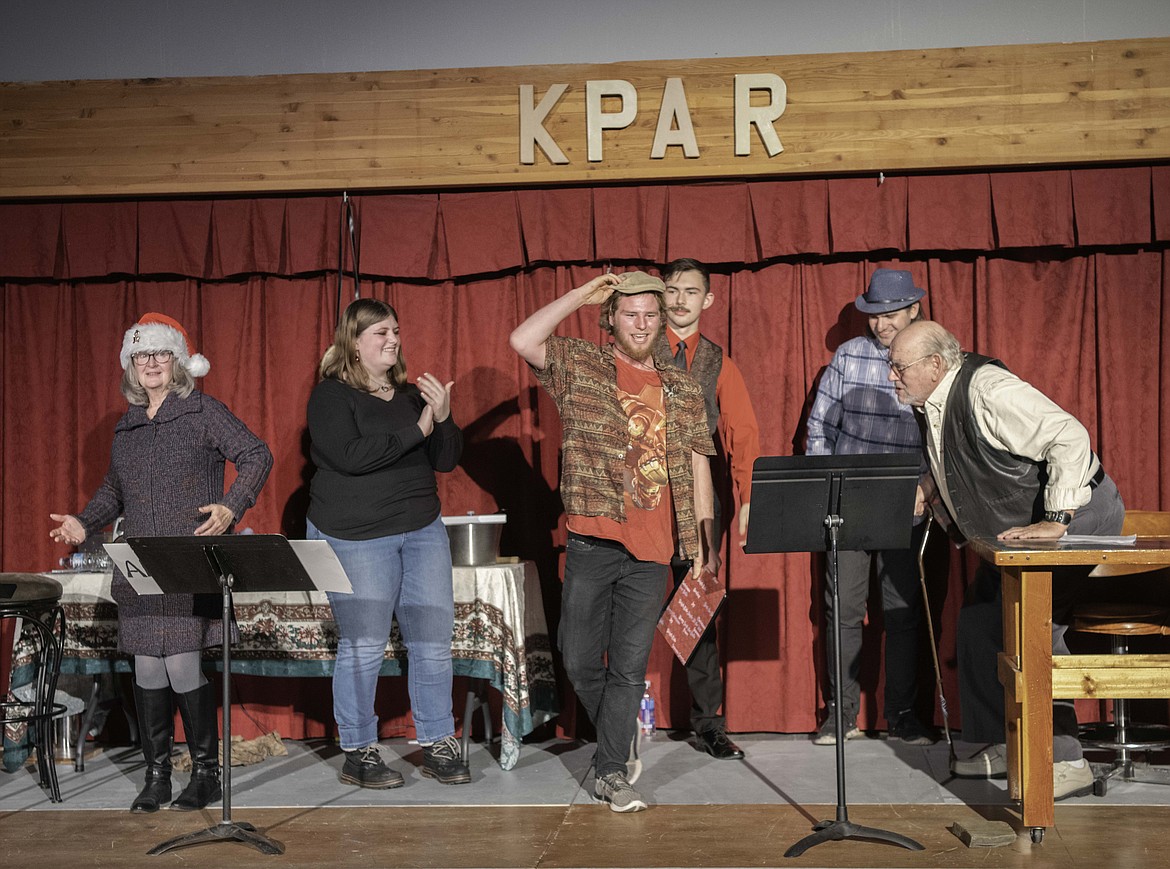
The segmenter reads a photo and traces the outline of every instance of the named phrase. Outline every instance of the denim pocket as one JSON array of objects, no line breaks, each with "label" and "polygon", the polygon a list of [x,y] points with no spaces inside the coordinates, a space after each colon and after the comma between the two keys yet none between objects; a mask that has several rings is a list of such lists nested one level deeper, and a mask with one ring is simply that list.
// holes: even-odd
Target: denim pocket
[{"label": "denim pocket", "polygon": [[570,533],[567,539],[566,546],[566,551],[589,552],[594,550],[598,547],[592,539],[571,533]]}]

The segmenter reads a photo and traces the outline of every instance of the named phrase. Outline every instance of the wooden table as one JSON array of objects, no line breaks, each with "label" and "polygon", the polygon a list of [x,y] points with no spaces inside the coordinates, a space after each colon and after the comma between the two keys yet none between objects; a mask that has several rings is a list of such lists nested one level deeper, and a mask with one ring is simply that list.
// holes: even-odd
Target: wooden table
[{"label": "wooden table", "polygon": [[1170,566],[1170,539],[1140,539],[1130,547],[1068,544],[1057,541],[998,541],[990,538],[970,541],[975,553],[1001,570],[1003,585],[1004,650],[999,658],[999,677],[1005,693],[1009,793],[1021,803],[1022,824],[1031,829],[1033,842],[1043,839],[1043,829],[1054,824],[1052,699],[1107,698],[1170,698],[1170,655],[1077,655],[1051,656],[1052,568],[1075,566],[1147,567],[1151,569]]}]

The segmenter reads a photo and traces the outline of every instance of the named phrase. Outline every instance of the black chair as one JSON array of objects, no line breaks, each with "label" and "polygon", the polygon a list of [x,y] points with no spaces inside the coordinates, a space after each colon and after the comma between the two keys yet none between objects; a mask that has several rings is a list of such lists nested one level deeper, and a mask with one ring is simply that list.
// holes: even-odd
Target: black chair
[{"label": "black chair", "polygon": [[[60,669],[65,632],[65,618],[60,602],[62,587],[57,581],[36,574],[2,573],[0,577],[0,620],[20,619],[24,628],[16,638],[20,660],[15,660],[11,685],[26,684],[32,685],[32,700],[20,700],[10,693],[10,698],[0,701],[0,724],[27,722],[30,742],[35,749],[40,785],[48,790],[52,802],[60,802],[61,798],[56,769],[52,721],[65,712],[64,704],[54,702]],[[24,663],[25,649],[29,650],[29,662]]]}]

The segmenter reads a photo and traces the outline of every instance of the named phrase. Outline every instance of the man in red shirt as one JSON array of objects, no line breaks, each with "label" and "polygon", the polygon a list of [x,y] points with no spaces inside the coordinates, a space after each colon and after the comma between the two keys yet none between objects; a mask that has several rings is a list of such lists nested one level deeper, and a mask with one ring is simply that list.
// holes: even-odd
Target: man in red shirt
[{"label": "man in red shirt", "polygon": [[[628,766],[647,665],[673,556],[679,553],[694,564],[715,568],[710,470],[707,456],[713,452],[699,387],[692,378],[652,354],[665,318],[662,281],[640,271],[621,275],[603,274],[536,311],[510,334],[510,343],[556,402],[562,425],[562,464],[560,488],[567,515],[568,536],[558,640],[568,677],[597,731],[595,796],[617,813],[645,810],[646,802],[633,787]],[[604,345],[553,334],[562,321],[586,305],[600,305],[599,325],[614,340]]]},{"label": "man in red shirt", "polygon": [[[740,543],[746,538],[749,513],[752,467],[760,452],[758,425],[741,371],[720,346],[700,334],[700,315],[714,303],[707,268],[694,259],[676,259],[663,269],[667,324],[656,351],[660,357],[672,358],[676,366],[690,372],[703,389],[709,433],[714,437],[718,430],[722,454],[740,503],[737,525]],[[692,695],[691,721],[698,747],[718,759],[743,759],[744,753],[727,735],[725,717],[719,713],[724,693],[714,621],[700,640],[685,670]],[[675,586],[684,579],[692,564],[676,557],[672,562]],[[716,496],[714,503],[716,550],[721,538],[720,503]]]}]

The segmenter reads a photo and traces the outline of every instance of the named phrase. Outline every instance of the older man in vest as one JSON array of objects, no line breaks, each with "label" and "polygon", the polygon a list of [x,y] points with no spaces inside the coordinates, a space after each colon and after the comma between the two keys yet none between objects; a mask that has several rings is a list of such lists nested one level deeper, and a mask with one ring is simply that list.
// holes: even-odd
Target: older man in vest
[{"label": "older man in vest", "polygon": [[[891,344],[889,376],[901,401],[915,405],[924,421],[924,447],[933,479],[924,479],[919,510],[928,499],[940,505],[935,514],[948,519],[964,538],[1056,539],[1066,534],[1119,534],[1125,509],[1115,484],[1104,472],[1083,425],[1032,386],[1010,373],[999,360],[961,351],[958,340],[937,323],[923,321],[905,328]],[[1003,650],[1002,593],[999,571],[983,561],[966,593],[960,614],[957,644],[963,740],[989,746],[951,767],[958,776],[995,777],[1006,774],[1004,694],[997,677],[997,656]],[[1082,754],[1072,701],[1054,703],[1054,793],[1056,800],[1092,792],[1093,774]],[[1052,653],[1066,654],[1067,613],[1085,579],[1086,568],[1060,569],[1053,585]]]},{"label": "older man in vest", "polygon": [[[663,269],[667,323],[655,355],[689,372],[703,388],[708,429],[713,439],[718,430],[722,457],[730,468],[730,476],[740,503],[737,524],[740,540],[746,537],[749,514],[752,467],[760,453],[758,425],[742,374],[721,347],[700,334],[700,315],[715,302],[707,268],[694,259],[676,259]],[[720,668],[715,622],[703,635],[685,669],[692,696],[691,722],[698,748],[718,759],[742,759],[745,753],[727,736],[725,716],[719,711],[724,699],[724,686]],[[685,577],[692,564],[676,557],[672,563],[675,586]],[[715,498],[715,533],[717,550],[722,532],[720,504]]]}]

